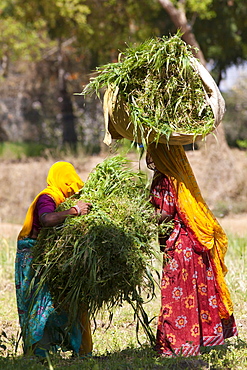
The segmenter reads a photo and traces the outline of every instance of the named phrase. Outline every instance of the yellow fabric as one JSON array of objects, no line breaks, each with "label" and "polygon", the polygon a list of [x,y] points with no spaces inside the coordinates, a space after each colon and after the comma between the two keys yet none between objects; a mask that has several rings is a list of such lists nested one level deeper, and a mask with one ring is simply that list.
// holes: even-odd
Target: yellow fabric
[{"label": "yellow fabric", "polygon": [[93,348],[92,337],[91,331],[91,327],[87,310],[86,311],[84,307],[81,313],[81,315],[80,324],[81,322],[82,338],[81,345],[79,351],[79,355],[86,355],[91,353]]},{"label": "yellow fabric", "polygon": [[225,233],[208,207],[203,198],[182,145],[172,145],[168,146],[160,143],[148,145],[148,152],[151,156],[157,169],[162,173],[169,177],[177,194],[177,198],[179,212],[183,222],[193,232],[197,239],[204,248],[209,251],[211,260],[214,270],[218,290],[223,304],[219,308],[221,318],[228,318],[233,312],[233,307],[228,288],[227,288],[224,277],[227,272],[227,269],[224,263],[224,259],[227,249],[228,241]]},{"label": "yellow fabric", "polygon": [[32,228],[33,220],[33,215],[36,203],[40,195],[46,194],[52,197],[55,202],[57,207],[61,203],[67,198],[77,192],[82,188],[84,184],[77,173],[74,167],[71,163],[67,162],[60,161],[53,164],[50,169],[48,173],[47,180],[47,187],[38,194],[33,201],[30,206],[27,212],[26,217],[22,229],[19,234],[18,239],[22,239],[29,236]]}]

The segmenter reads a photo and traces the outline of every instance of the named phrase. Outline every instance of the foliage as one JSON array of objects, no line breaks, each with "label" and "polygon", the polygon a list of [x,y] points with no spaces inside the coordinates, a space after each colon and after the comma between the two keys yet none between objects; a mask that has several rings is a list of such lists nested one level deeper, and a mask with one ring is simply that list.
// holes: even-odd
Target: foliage
[{"label": "foliage", "polygon": [[239,148],[244,149],[246,150],[247,148],[247,139],[243,139],[245,140],[236,140],[236,143]]},{"label": "foliage", "polygon": [[[118,48],[123,49],[126,42],[141,42],[150,37],[159,36],[177,31],[166,13],[157,0],[144,0],[141,7],[135,0],[89,0],[72,0],[68,1],[62,0],[33,0],[28,2],[24,0],[9,0],[1,2],[0,9],[1,27],[4,33],[10,33],[13,41],[22,35],[14,31],[18,21],[21,28],[27,27],[26,39],[27,44],[31,39],[33,30],[38,32],[38,46],[43,45],[45,40],[40,37],[42,32],[50,35],[51,39],[59,38],[64,39],[74,37],[77,42],[78,49],[82,45],[92,51],[97,64],[116,57]],[[207,60],[214,60],[215,67],[218,71],[225,71],[228,66],[238,63],[246,59],[246,22],[247,6],[244,0],[233,1],[205,0],[201,1],[191,0],[184,2],[173,0],[172,3],[177,7],[182,7]],[[18,48],[18,43],[11,43],[14,47]]]},{"label": "foliage", "polygon": [[35,30],[37,22],[42,22],[44,27],[52,39],[68,37],[69,33],[71,37],[77,28],[82,33],[86,27],[86,16],[88,15],[89,11],[88,7],[82,4],[80,0],[55,0],[51,1],[45,0],[41,0],[37,1],[35,0],[27,2],[24,0],[17,0],[13,1],[11,0],[2,8],[3,16],[11,16],[27,25],[32,25]]},{"label": "foliage", "polygon": [[196,0],[188,0],[184,2],[185,1],[182,2],[178,0],[173,0],[169,1],[177,8],[180,9],[182,8],[184,12],[191,13],[195,13],[203,19],[204,18],[209,19],[213,17],[215,13],[211,11],[210,7],[212,4],[213,0],[206,0],[200,1],[200,3]]},{"label": "foliage", "polygon": [[39,28],[39,32],[38,32],[32,28],[26,26],[21,22],[16,20],[12,17],[8,17],[1,20],[0,25],[1,41],[0,39],[0,56],[1,58],[7,55],[11,58],[12,62],[18,60],[32,61],[40,59],[42,54],[42,51],[46,49],[48,45],[52,45],[48,37],[41,24],[37,24],[37,28]]},{"label": "foliage", "polygon": [[15,30],[11,28],[13,24],[19,24],[23,29],[24,33],[26,28],[26,43],[30,40],[33,32],[37,40],[36,48],[41,47],[44,40],[42,34],[47,33],[52,40],[57,39],[64,40],[73,39],[73,58],[81,57],[82,52],[85,59],[85,49],[88,57],[90,57],[90,52],[95,60],[90,62],[95,66],[100,62],[108,60],[116,55],[119,48],[125,46],[126,41],[141,41],[152,35],[160,35],[165,23],[169,23],[169,19],[164,23],[163,17],[165,13],[155,0],[145,0],[141,7],[134,0],[106,0],[102,1],[96,0],[72,0],[68,1],[62,0],[33,0],[29,3],[24,0],[9,0],[2,3],[0,15],[4,22],[2,25],[4,32],[8,32],[13,40],[16,38]]},{"label": "foliage", "polygon": [[86,43],[91,51],[93,57],[91,69],[95,69],[99,65],[112,61],[116,61],[119,51],[126,49],[126,44],[142,42],[148,38],[162,35],[167,33],[172,25],[170,20],[163,9],[159,4],[157,0],[144,0],[141,4],[134,0],[87,0],[87,4],[91,11],[88,17],[88,22],[92,30],[92,34],[87,34],[84,40],[79,39],[81,42]]},{"label": "foliage", "polygon": [[[11,0],[2,0],[0,6],[0,29],[1,35],[0,46],[0,58],[6,57],[13,62],[14,61],[36,61],[41,59],[42,54],[48,47],[52,47],[53,45],[52,41],[50,40],[46,29],[44,20],[39,18],[34,20],[33,24],[24,21],[20,14],[23,14],[23,10],[19,15],[18,5],[13,3]],[[15,8],[16,13],[12,10]]]},{"label": "foliage", "polygon": [[188,10],[189,13],[198,14],[201,20],[202,19],[211,19],[215,17],[215,11],[212,7],[213,0],[204,0],[199,2],[196,0],[187,0],[186,2],[186,6]]},{"label": "foliage", "polygon": [[[247,47],[246,43],[247,37],[247,5],[245,0],[232,1],[214,0],[208,4],[207,12],[212,12],[212,17],[208,19],[202,17],[202,13],[189,11],[188,14],[189,21],[193,21],[193,31],[207,60],[210,61],[213,67],[215,75],[219,77],[215,79],[220,81],[224,72],[226,72],[226,69],[232,65],[237,65],[244,62],[247,57]],[[206,3],[203,1],[199,3]]]},{"label": "foliage", "polygon": [[203,358],[207,364],[214,364],[213,367],[215,369],[236,369],[240,370],[245,369],[247,364],[245,355],[246,357],[247,343],[240,339],[235,339],[237,340],[227,342],[226,346],[216,346],[213,348],[208,347],[203,350]]}]

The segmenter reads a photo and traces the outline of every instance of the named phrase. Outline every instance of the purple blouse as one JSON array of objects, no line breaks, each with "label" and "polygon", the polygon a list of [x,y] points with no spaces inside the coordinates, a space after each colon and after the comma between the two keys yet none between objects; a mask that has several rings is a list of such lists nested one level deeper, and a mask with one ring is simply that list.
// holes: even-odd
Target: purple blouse
[{"label": "purple blouse", "polygon": [[33,227],[32,225],[33,230],[37,231],[39,232],[42,226],[40,220],[40,216],[45,213],[50,213],[55,211],[56,207],[56,205],[54,201],[50,196],[46,194],[42,194],[38,199],[34,210]]}]

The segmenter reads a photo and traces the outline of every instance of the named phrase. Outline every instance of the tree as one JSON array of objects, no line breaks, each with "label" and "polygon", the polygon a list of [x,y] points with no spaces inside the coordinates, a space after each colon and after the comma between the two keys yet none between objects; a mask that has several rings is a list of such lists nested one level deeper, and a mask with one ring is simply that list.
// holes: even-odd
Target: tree
[{"label": "tree", "polygon": [[133,0],[106,0],[102,1],[96,0],[29,0],[4,0],[0,17],[6,20],[6,27],[10,19],[22,25],[23,29],[30,29],[39,36],[42,31],[47,33],[53,43],[51,52],[43,52],[42,59],[52,60],[57,69],[57,100],[60,106],[59,123],[63,128],[63,142],[75,146],[77,141],[77,136],[75,128],[75,116],[73,111],[72,94],[69,89],[67,76],[72,74],[68,67],[77,59],[81,59],[83,64],[87,64],[89,71],[102,63],[116,60],[118,53],[126,47],[126,42],[142,41],[147,37],[160,34],[159,28],[163,27],[164,21],[160,14],[163,11],[154,0],[145,0],[141,7]]},{"label": "tree", "polygon": [[61,119],[63,130],[63,142],[75,147],[77,140],[74,121],[75,122],[72,103],[71,96],[68,92],[67,86],[65,65],[64,60],[64,45],[68,38],[74,42],[73,36],[78,33],[85,34],[88,30],[86,19],[89,12],[88,7],[82,4],[80,0],[55,0],[51,1],[47,0],[32,0],[28,1],[22,0],[5,0],[2,6],[2,16],[8,24],[11,20],[13,24],[18,23],[26,30],[30,29],[36,35],[42,36],[42,30],[48,34],[50,39],[55,41],[57,45],[55,52],[57,56],[57,63],[58,95],[57,100],[60,104],[61,112]]},{"label": "tree", "polygon": [[238,65],[244,62],[247,57],[247,3],[243,0],[213,0],[210,9],[212,10],[213,16],[209,19],[196,19],[194,25],[194,31],[198,36],[198,40],[207,59],[211,64],[218,85],[226,72],[227,68],[233,65]]},{"label": "tree", "polygon": [[[94,56],[92,63],[92,69],[102,64],[117,60],[119,52],[124,51],[129,44],[142,42],[146,39],[151,37],[160,36],[166,33],[172,25],[164,10],[160,6],[156,0],[144,0],[141,3],[135,0],[87,0],[86,4],[91,9],[87,19],[89,25],[92,32],[87,35],[84,41]],[[77,40],[81,42],[81,38]]]},{"label": "tree", "polygon": [[[63,127],[63,141],[74,145],[77,140],[77,133],[75,129],[76,116],[73,105],[73,92],[81,91],[82,84],[86,82],[90,71],[94,70],[99,65],[117,60],[119,52],[124,51],[128,44],[143,42],[147,38],[176,32],[179,27],[184,33],[183,37],[185,41],[198,47],[199,51],[197,55],[203,63],[210,62],[214,67],[214,77],[219,82],[224,71],[232,63],[240,63],[246,53],[246,7],[243,0],[203,0],[199,2],[195,0],[143,0],[141,4],[135,0],[6,0],[2,0],[0,6],[0,28],[3,36],[0,42],[0,58],[2,58],[2,75],[7,76],[9,60],[33,60],[38,69],[42,63],[48,63],[50,76],[37,76],[37,80],[44,77],[45,81],[40,83],[42,89],[46,82],[51,84],[53,89],[50,93],[53,99],[55,121],[58,127]],[[230,51],[224,41],[225,32],[228,41],[232,40]],[[221,29],[223,23],[225,28]],[[228,26],[228,17],[230,21]]]},{"label": "tree", "polygon": [[212,72],[219,85],[222,77],[229,66],[239,64],[246,60],[247,56],[247,5],[245,0],[203,0],[199,2],[196,0],[157,0],[168,13],[176,28],[180,28],[184,34],[183,38],[188,44],[193,45],[199,48],[197,56],[203,64],[210,62],[212,68]]},{"label": "tree", "polygon": [[35,27],[30,27],[30,25],[25,25],[20,21],[11,16],[1,14],[1,7],[3,2],[0,6],[0,31],[1,35],[0,44],[0,59],[1,63],[0,74],[4,78],[8,77],[10,62],[21,61],[36,61],[40,59],[42,54],[47,47],[52,46],[52,43],[40,22],[36,22]]},{"label": "tree", "polygon": [[206,65],[206,61],[197,41],[195,36],[189,23],[186,14],[186,2],[182,1],[176,1],[176,7],[175,5],[172,1],[168,0],[159,0],[160,3],[165,10],[166,10],[170,17],[176,28],[181,30],[182,34],[183,32],[182,38],[186,43],[198,49],[198,52],[194,52],[198,58],[204,66]]}]

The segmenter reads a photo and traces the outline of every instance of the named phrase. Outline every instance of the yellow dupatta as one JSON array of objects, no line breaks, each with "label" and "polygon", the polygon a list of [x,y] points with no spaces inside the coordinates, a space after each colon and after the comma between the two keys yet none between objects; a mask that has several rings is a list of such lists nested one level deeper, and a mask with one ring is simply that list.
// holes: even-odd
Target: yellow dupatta
[{"label": "yellow dupatta", "polygon": [[227,272],[227,269],[224,263],[224,258],[227,250],[228,242],[227,237],[224,231],[217,221],[205,202],[202,196],[191,167],[186,156],[183,146],[177,145],[172,145],[168,147],[164,144],[153,144],[148,145],[148,152],[151,156],[156,167],[160,172],[168,176],[172,183],[177,195],[177,203],[180,216],[185,225],[191,230],[199,242],[210,254],[210,258],[213,268],[218,289],[222,303],[219,308],[220,318],[228,318],[233,312],[233,306],[227,286],[224,277]]},{"label": "yellow dupatta", "polygon": [[33,201],[30,206],[27,212],[25,220],[22,228],[18,236],[18,240],[28,237],[31,231],[33,222],[33,215],[36,204],[38,199],[40,195],[45,194],[49,195],[55,202],[57,207],[61,203],[67,198],[77,192],[83,187],[84,183],[76,172],[75,168],[71,163],[67,162],[60,161],[53,164],[50,169],[48,173],[47,180],[47,187],[38,194]]}]

